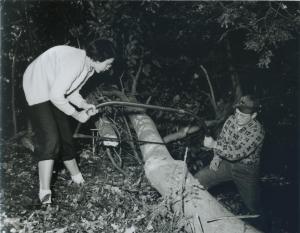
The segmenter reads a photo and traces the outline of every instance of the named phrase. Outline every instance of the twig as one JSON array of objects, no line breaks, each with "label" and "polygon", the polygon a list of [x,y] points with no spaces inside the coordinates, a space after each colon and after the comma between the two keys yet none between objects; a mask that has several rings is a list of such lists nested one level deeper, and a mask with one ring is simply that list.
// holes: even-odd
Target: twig
[{"label": "twig", "polygon": [[202,90],[199,92],[202,93],[208,97],[210,97],[210,94]]},{"label": "twig", "polygon": [[202,231],[204,233],[204,229],[199,215],[197,213],[197,217]]},{"label": "twig", "polygon": [[181,202],[182,200],[182,211],[183,215],[185,211],[184,208],[184,197],[185,187],[186,181],[187,169],[186,162],[188,150],[188,147],[186,147],[184,158],[183,170],[182,183]]},{"label": "twig", "polygon": [[[12,63],[11,68],[11,104],[12,111],[13,125],[13,130],[14,136],[17,134],[18,130],[17,120],[16,105],[16,86],[15,73],[15,69],[16,59],[18,48],[18,44],[19,43],[16,43],[17,45],[13,53]],[[17,42],[19,42],[18,41],[18,37],[16,41]]]},{"label": "twig", "polygon": [[112,163],[115,168],[119,171],[126,177],[127,177],[127,176],[126,172],[117,165],[112,156],[111,152],[109,148],[106,148],[106,151],[108,156]]},{"label": "twig", "polygon": [[270,8],[275,10],[275,16],[273,17],[275,17],[279,14],[279,10],[281,7],[279,3],[278,6],[276,10],[272,7],[273,8]]},{"label": "twig", "polygon": [[131,141],[129,142],[128,142],[132,149],[135,157],[137,160],[139,164],[143,164],[142,163],[141,159],[140,159],[135,147],[133,140],[133,138],[128,122],[125,116],[122,116],[124,123],[125,121],[125,127],[126,125],[128,135]]},{"label": "twig", "polygon": [[277,9],[274,8],[270,2],[269,5],[269,6],[271,10],[275,12],[275,16],[274,16],[275,18],[278,14],[279,15],[283,18],[288,20],[292,20],[290,18],[284,15],[279,12],[279,11],[281,7],[279,2],[279,4]]},{"label": "twig", "polygon": [[121,88],[122,93],[124,93],[124,89],[125,91],[122,79],[124,74],[124,70],[119,78],[121,87]]},{"label": "twig", "polygon": [[152,98],[152,96],[149,96],[146,101],[145,104],[149,104]]},{"label": "twig", "polygon": [[81,48],[80,43],[78,36],[76,36],[76,39],[79,50]]},{"label": "twig", "polygon": [[241,215],[237,216],[225,216],[213,219],[207,221],[207,223],[209,223],[221,220],[228,219],[232,219],[230,218],[237,219],[241,219],[252,218],[256,218],[260,216],[261,215]]},{"label": "twig", "polygon": [[139,77],[140,77],[140,73],[141,73],[144,61],[143,60],[143,56],[140,62],[138,70],[134,78],[133,77],[133,82],[131,90],[131,95],[135,96],[134,95],[136,94],[136,90]]},{"label": "twig", "polygon": [[193,233],[195,232],[195,229],[193,228],[195,228],[191,222],[189,222],[192,232]]},{"label": "twig", "polygon": [[123,161],[120,155],[121,153],[122,148],[120,146],[120,153],[117,152],[115,148],[112,148],[114,152],[114,154],[116,154],[118,158],[120,166],[121,168],[123,165]]},{"label": "twig", "polygon": [[129,139],[133,141],[128,143],[131,147],[133,151],[133,153],[139,164],[143,164],[142,160],[141,160],[137,151],[134,144],[134,139],[131,132],[128,122],[125,116],[123,116],[124,121],[126,126],[128,135],[129,135]]}]

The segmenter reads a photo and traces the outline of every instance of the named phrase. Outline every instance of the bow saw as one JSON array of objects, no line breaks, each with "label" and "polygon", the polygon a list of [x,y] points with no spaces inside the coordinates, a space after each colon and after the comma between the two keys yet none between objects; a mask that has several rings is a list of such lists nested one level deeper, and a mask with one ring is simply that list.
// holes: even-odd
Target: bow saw
[{"label": "bow saw", "polygon": [[[170,112],[174,112],[180,114],[189,115],[196,119],[197,119],[198,122],[206,132],[208,131],[207,127],[204,122],[204,119],[198,116],[191,112],[181,109],[176,109],[174,108],[155,105],[136,103],[121,101],[109,101],[111,102],[107,102],[96,105],[96,109],[105,108],[103,107],[111,106],[134,107],[136,108],[151,109]],[[78,123],[78,124],[75,131],[73,135],[74,138],[88,138],[92,139],[96,138],[104,140],[108,140],[122,142],[120,141],[122,140],[113,138],[97,136],[86,135],[84,134],[78,133],[82,123]],[[167,143],[161,142],[155,142],[140,140],[132,140],[128,139],[122,141],[129,142],[146,143],[164,145]],[[90,112],[88,108],[87,113]],[[96,113],[99,114],[100,112]]]}]

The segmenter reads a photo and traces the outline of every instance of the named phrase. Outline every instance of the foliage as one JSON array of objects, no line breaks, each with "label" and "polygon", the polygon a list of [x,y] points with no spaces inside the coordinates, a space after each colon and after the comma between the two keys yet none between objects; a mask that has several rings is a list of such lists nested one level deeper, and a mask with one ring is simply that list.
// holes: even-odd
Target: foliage
[{"label": "foliage", "polygon": [[[22,123],[24,97],[21,86],[21,78],[26,66],[31,61],[43,51],[52,46],[59,44],[67,44],[77,47],[84,48],[97,39],[107,39],[113,41],[117,49],[118,58],[114,68],[114,83],[125,87],[125,91],[129,92],[134,78],[140,75],[137,90],[140,101],[145,101],[151,95],[153,100],[163,99],[161,90],[168,90],[169,100],[178,95],[182,100],[192,92],[188,88],[194,88],[194,97],[186,98],[209,104],[206,93],[208,89],[204,75],[200,68],[201,63],[207,68],[216,92],[217,99],[227,99],[233,92],[229,79],[230,73],[228,66],[233,64],[241,75],[245,72],[255,69],[255,62],[260,67],[270,67],[272,60],[276,60],[277,54],[283,46],[296,40],[299,32],[299,19],[298,4],[290,2],[171,2],[143,1],[139,2],[123,1],[75,1],[51,1],[44,2],[28,1],[1,1],[4,21],[2,33],[3,53],[2,57],[4,64],[2,83],[4,94],[9,93],[10,85],[10,65],[13,53],[17,57],[16,70],[18,81],[16,85],[18,99],[22,99],[19,107],[18,116]],[[227,41],[231,44],[233,55],[233,60],[228,59],[225,49]],[[250,89],[254,90],[257,81],[253,80]],[[284,72],[296,72],[289,68]],[[175,82],[177,85],[168,85]],[[8,111],[11,106],[7,105]]]}]

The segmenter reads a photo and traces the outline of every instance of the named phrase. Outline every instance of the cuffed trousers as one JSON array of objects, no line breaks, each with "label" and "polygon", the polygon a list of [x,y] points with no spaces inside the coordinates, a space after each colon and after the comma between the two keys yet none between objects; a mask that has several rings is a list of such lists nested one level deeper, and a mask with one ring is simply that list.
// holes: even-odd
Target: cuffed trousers
[{"label": "cuffed trousers", "polygon": [[225,160],[222,160],[217,171],[209,169],[209,166],[204,168],[194,175],[195,178],[198,179],[201,185],[208,189],[223,182],[230,181],[234,182],[245,204],[251,212],[255,213],[259,213],[261,208],[260,198],[259,177],[259,171],[258,166],[251,166],[245,165],[238,163],[231,163]]},{"label": "cuffed trousers", "polygon": [[57,108],[49,101],[30,106],[29,109],[31,119],[34,132],[35,132],[35,151],[34,156],[37,161],[50,160],[54,160],[58,159],[61,150],[61,157],[63,161],[71,160],[71,159],[75,158],[75,153],[71,129],[69,121],[69,116],[64,113]]}]

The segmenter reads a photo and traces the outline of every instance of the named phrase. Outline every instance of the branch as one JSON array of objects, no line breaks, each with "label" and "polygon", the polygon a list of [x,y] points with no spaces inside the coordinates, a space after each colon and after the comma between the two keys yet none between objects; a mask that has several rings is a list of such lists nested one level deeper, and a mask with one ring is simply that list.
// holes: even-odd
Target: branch
[{"label": "branch", "polygon": [[209,77],[207,71],[203,65],[200,65],[200,67],[203,71],[205,75],[210,89],[210,94],[211,92],[210,96],[211,98],[210,97],[215,113],[217,112],[217,107],[215,99],[214,91]]},{"label": "branch", "polygon": [[134,78],[133,77],[133,82],[131,90],[131,95],[135,96],[134,95],[136,94],[136,90],[139,77],[143,67],[143,56],[142,59],[140,61],[139,67],[137,72]]},{"label": "branch", "polygon": [[181,128],[178,132],[170,134],[164,137],[163,140],[166,144],[167,143],[178,140],[184,138],[188,135],[196,132],[200,130],[202,128],[198,126],[186,126],[188,127]]},{"label": "branch", "polygon": [[140,165],[141,164],[143,163],[138,154],[134,143],[133,140],[134,142],[133,136],[130,129],[128,122],[125,116],[122,116],[123,120],[125,123],[125,125],[127,129],[128,134],[130,141],[128,142],[132,149],[135,157]]},{"label": "branch", "polygon": [[145,104],[149,104],[152,98],[152,96],[149,96],[146,101]]},{"label": "branch", "polygon": [[19,39],[21,38],[22,34],[22,29],[17,36],[16,36],[14,45],[15,47],[15,49],[13,51],[13,55],[11,67],[11,100],[12,113],[13,123],[13,129],[14,137],[17,133],[18,129],[17,121],[16,104],[16,76],[16,58],[18,53],[19,45]]},{"label": "branch", "polygon": [[122,79],[124,75],[124,71],[123,71],[119,78],[121,88],[121,92],[124,93],[125,91],[125,90]]},{"label": "branch", "polygon": [[240,215],[238,216],[225,216],[221,217],[208,220],[207,219],[207,223],[209,223],[221,220],[225,220],[234,218],[239,219],[243,219],[256,218],[260,216],[261,215]]},{"label": "branch", "polygon": [[77,45],[79,49],[81,48],[80,43],[78,36],[76,36]]},{"label": "branch", "polygon": [[281,3],[279,3],[277,9],[274,8],[270,2],[269,5],[269,6],[271,10],[275,13],[274,17],[278,17],[276,16],[279,15],[283,18],[287,20],[292,20],[290,18],[280,13],[279,11],[281,7],[281,4],[280,6]]},{"label": "branch", "polygon": [[182,212],[183,214],[185,213],[184,206],[184,194],[186,185],[187,173],[188,175],[187,170],[187,165],[186,163],[188,151],[188,147],[186,147],[184,158],[183,172],[182,176],[182,180],[181,195]]},{"label": "branch", "polygon": [[[194,133],[200,130],[202,128],[198,126],[188,126],[182,128],[178,131],[174,133],[172,133],[164,137],[163,140],[166,144],[172,142],[172,141],[176,141],[182,139],[186,137],[190,134]],[[220,123],[225,119],[221,118],[220,119],[214,120],[209,120],[205,121],[206,128],[207,127],[211,127],[219,124]]]},{"label": "branch", "polygon": [[118,166],[114,160],[112,156],[111,152],[109,148],[106,148],[106,152],[108,156],[114,167],[126,177],[128,177],[128,176],[125,171]]}]

